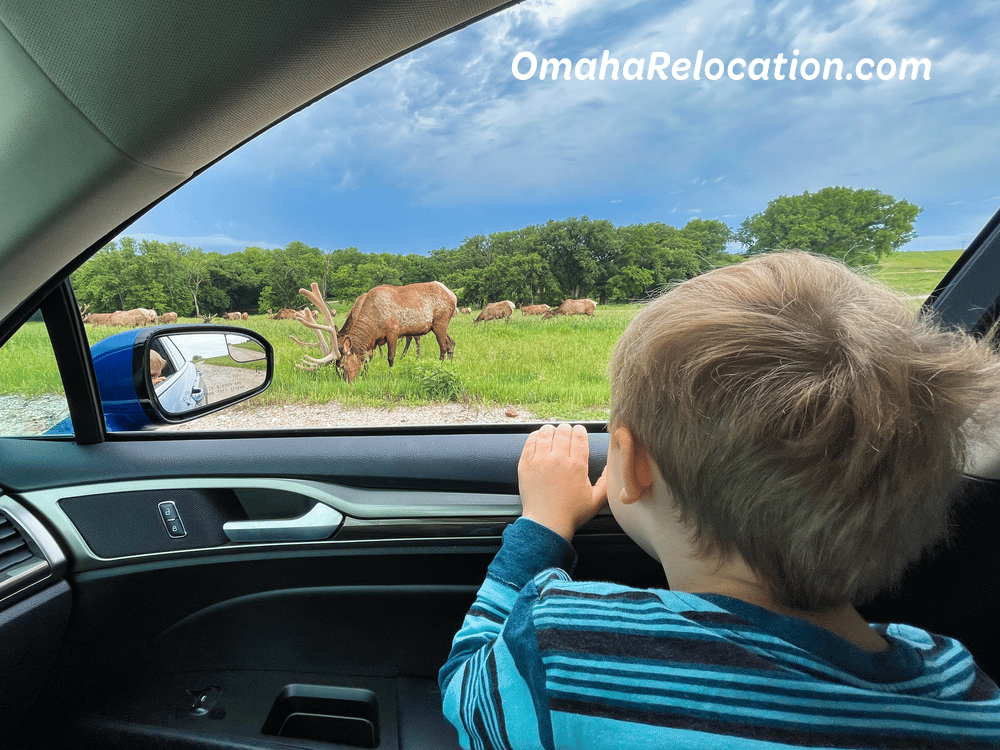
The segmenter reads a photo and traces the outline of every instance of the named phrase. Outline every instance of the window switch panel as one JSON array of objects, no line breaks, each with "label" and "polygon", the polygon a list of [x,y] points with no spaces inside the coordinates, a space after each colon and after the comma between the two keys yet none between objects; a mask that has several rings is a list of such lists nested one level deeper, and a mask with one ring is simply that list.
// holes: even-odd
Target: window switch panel
[{"label": "window switch panel", "polygon": [[166,501],[158,504],[159,513],[169,536],[173,538],[181,538],[186,536],[186,530],[177,510],[175,503],[170,501]]}]

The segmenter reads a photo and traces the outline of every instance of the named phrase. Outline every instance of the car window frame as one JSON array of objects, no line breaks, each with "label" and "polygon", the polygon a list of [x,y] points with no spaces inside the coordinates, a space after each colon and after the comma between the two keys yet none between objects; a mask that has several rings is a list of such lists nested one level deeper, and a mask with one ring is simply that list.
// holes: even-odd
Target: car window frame
[{"label": "car window frame", "polygon": [[50,339],[64,389],[74,434],[62,439],[71,439],[80,445],[94,445],[105,441],[107,433],[97,379],[84,326],[69,279],[63,279],[53,291],[44,299],[39,307]]}]

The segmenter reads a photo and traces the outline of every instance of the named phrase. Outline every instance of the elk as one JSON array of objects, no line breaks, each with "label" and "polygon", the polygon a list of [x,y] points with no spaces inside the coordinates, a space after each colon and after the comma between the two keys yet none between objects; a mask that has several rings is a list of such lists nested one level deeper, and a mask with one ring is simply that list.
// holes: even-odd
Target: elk
[{"label": "elk", "polygon": [[161,324],[176,323],[178,319],[178,314],[175,312],[166,312],[161,315],[157,318],[157,322]]},{"label": "elk", "polygon": [[[117,311],[111,314],[105,319],[104,324],[111,326],[125,326],[138,327],[147,325],[153,321],[156,317],[154,311],[141,308],[137,308],[126,311]],[[150,311],[154,313],[152,317],[149,316]]]},{"label": "elk", "polygon": [[348,382],[353,381],[380,341],[387,345],[387,359],[391,368],[394,362],[397,343],[401,337],[420,336],[433,332],[438,342],[442,361],[454,347],[446,330],[456,307],[456,296],[441,282],[428,282],[401,286],[379,285],[358,298],[339,332],[333,322],[333,317],[315,282],[310,290],[300,289],[301,293],[315,305],[326,322],[320,324],[311,312],[303,311],[296,314],[296,319],[317,334],[316,344],[302,342],[292,337],[301,346],[319,346],[322,358],[305,357],[298,367],[312,371],[334,361]]},{"label": "elk", "polygon": [[588,298],[582,299],[566,299],[557,308],[547,311],[544,315],[544,319],[548,319],[557,315],[575,315],[584,314],[593,317],[596,306],[596,302]]},{"label": "elk", "polygon": [[99,325],[104,325],[111,316],[111,313],[89,313],[89,303],[82,306],[78,306],[81,316],[82,322],[86,324]]},{"label": "elk", "polygon": [[541,315],[547,312],[551,308],[546,304],[539,304],[535,305],[527,305],[520,308],[522,315]]},{"label": "elk", "polygon": [[233,321],[242,319],[242,314],[239,312],[225,312],[222,317],[225,320]]},{"label": "elk", "polygon": [[463,307],[458,309],[459,314],[471,314],[471,308],[469,307]]},{"label": "elk", "polygon": [[277,320],[296,319],[296,311],[290,308],[283,308],[276,312],[277,313],[270,314],[270,309],[269,312],[271,319]]},{"label": "elk", "polygon": [[479,315],[473,322],[474,325],[484,321],[503,319],[508,322],[513,311],[516,307],[513,302],[506,300],[500,302],[490,303],[483,309]]}]

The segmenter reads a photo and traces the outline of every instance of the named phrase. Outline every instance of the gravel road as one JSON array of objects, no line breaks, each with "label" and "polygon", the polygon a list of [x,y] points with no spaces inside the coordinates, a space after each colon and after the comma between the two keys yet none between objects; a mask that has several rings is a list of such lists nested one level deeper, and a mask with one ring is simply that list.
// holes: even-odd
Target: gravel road
[{"label": "gravel road", "polygon": [[243,430],[317,428],[360,426],[421,425],[534,422],[541,421],[528,410],[517,407],[485,407],[454,403],[421,406],[365,407],[346,406],[333,402],[325,404],[296,404],[259,407],[249,401],[185,424],[164,426],[157,429],[168,431],[199,430]]},{"label": "gravel road", "polygon": [[[347,406],[336,403],[259,406],[251,401],[239,404],[184,424],[162,426],[154,429],[165,431],[198,431],[318,428],[361,426],[422,425],[533,422],[542,421],[529,410],[514,406],[490,407],[453,403],[422,406],[364,407]],[[65,399],[61,396],[46,396],[27,398],[16,396],[0,396],[0,436],[39,435],[69,415]]]}]

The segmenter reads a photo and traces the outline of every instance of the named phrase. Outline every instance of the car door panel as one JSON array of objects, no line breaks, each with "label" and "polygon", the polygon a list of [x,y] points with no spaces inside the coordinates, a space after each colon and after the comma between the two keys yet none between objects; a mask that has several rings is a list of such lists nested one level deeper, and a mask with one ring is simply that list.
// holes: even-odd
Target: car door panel
[{"label": "car door panel", "polygon": [[[394,709],[427,726],[416,732],[408,721],[398,726],[409,747],[448,747],[416,738],[451,733],[441,717],[435,674],[497,548],[503,527],[517,515],[516,464],[524,434],[324,436],[320,435],[243,440],[205,436],[187,440],[117,441],[82,448],[70,442],[18,441],[23,463],[44,462],[55,451],[68,458],[37,487],[15,494],[17,499],[57,530],[70,555],[74,610],[57,673],[47,688],[53,705],[75,705],[69,726],[99,747],[118,737],[125,747],[158,736],[178,743],[188,730],[209,727],[200,737],[240,736],[261,742],[261,727],[285,679],[335,687],[363,680],[410,680],[392,689]],[[582,571],[644,585],[662,585],[662,570],[622,534],[609,514],[597,518],[578,538]],[[330,505],[346,520],[329,539],[307,542],[233,543],[222,530],[232,520],[293,518],[317,504]],[[184,727],[176,715],[177,685],[196,686],[223,682],[230,719]],[[172,497],[189,533],[184,539],[171,539],[158,512],[159,502]],[[237,454],[256,471],[206,477],[208,466],[232,466],[224,457]],[[608,435],[592,434],[594,479],[602,468]],[[249,687],[264,675],[286,675],[268,688],[270,697],[254,710],[262,695]]]}]

